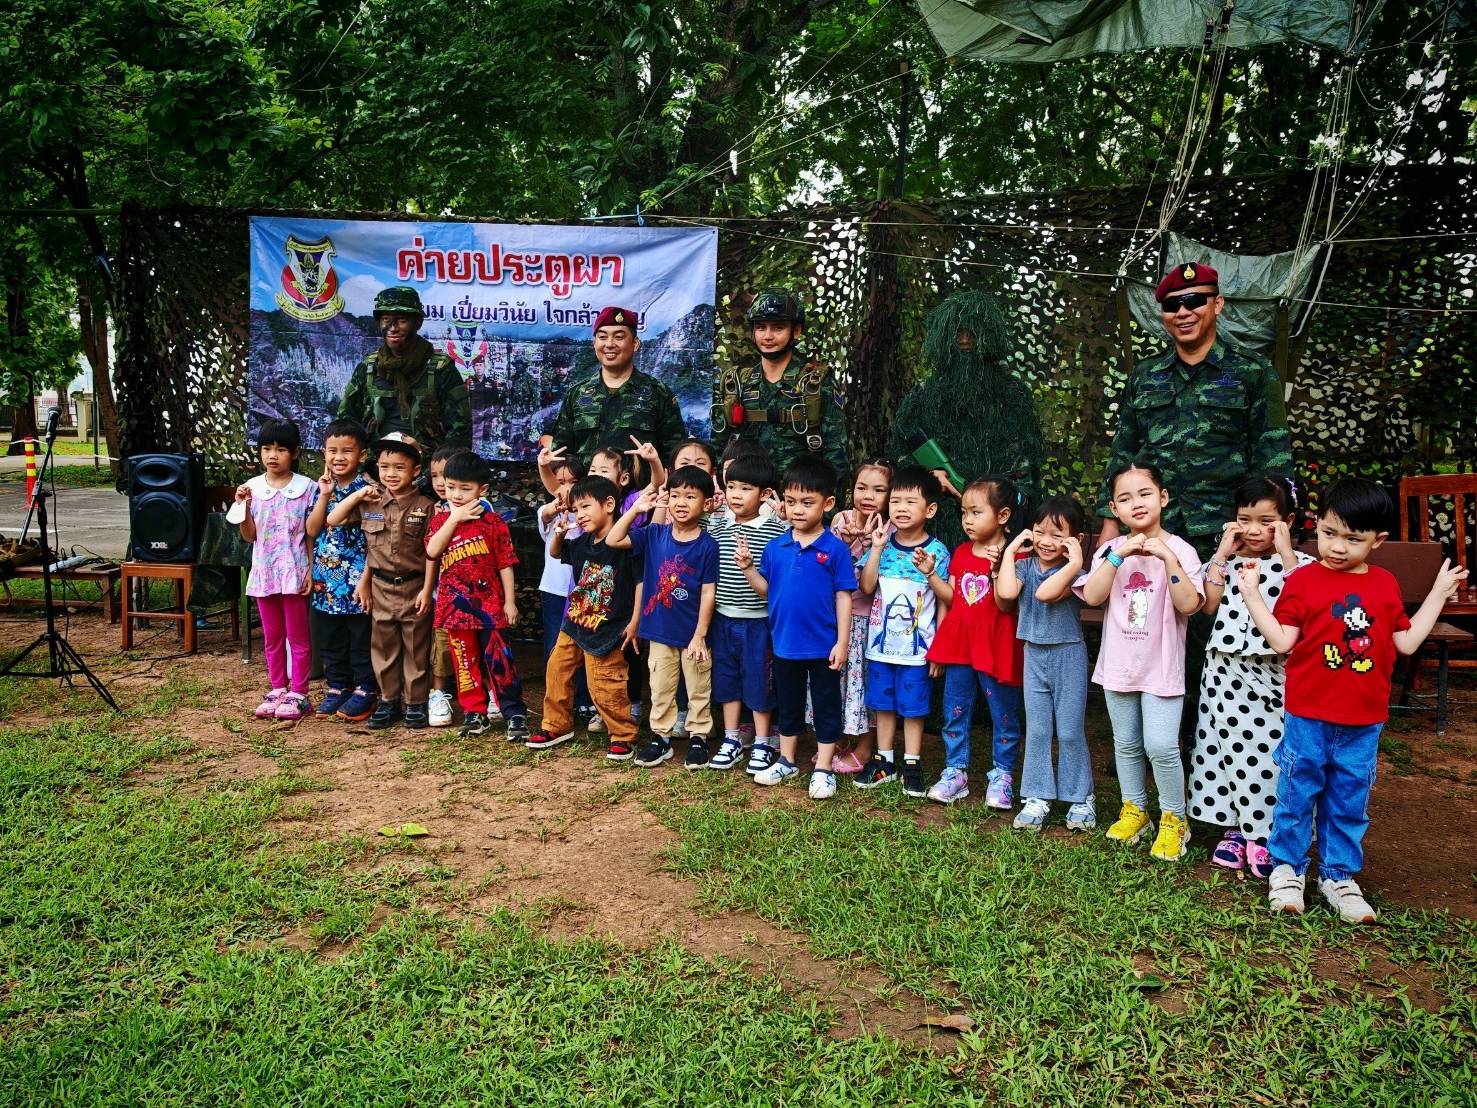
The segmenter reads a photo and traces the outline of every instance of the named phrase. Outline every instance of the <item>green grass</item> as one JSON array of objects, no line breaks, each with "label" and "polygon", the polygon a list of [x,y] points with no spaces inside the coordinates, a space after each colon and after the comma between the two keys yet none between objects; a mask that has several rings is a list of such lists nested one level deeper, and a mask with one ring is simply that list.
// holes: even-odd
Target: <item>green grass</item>
[{"label": "green grass", "polygon": [[[113,487],[115,483],[111,469],[105,464],[99,467],[88,465],[70,465],[54,467],[55,481],[58,488],[96,488]],[[9,487],[23,484],[25,477],[23,470],[0,470],[0,487]]]},{"label": "green grass", "polygon": [[[658,809],[682,837],[672,859],[677,872],[700,882],[710,908],[750,911],[809,936],[827,957],[862,956],[903,988],[963,1008],[979,1023],[966,1048],[983,1083],[1009,1103],[1114,1103],[1129,1095],[1146,1103],[1318,1103],[1411,1104],[1413,1088],[1427,1091],[1424,1103],[1470,1103],[1477,1038],[1477,927],[1424,913],[1386,910],[1382,930],[1361,934],[1339,925],[1319,909],[1296,921],[1271,918],[1257,889],[1220,880],[1202,881],[1091,837],[1073,839],[999,832],[1003,818],[978,807],[953,810],[943,827],[919,827],[906,801],[785,808],[743,802],[712,783],[681,781],[668,788],[711,793],[705,803],[665,802]],[[1428,969],[1447,1001],[1439,1015],[1413,1009],[1402,996],[1330,982],[1315,969],[1323,958],[1367,958],[1371,953]],[[1164,1007],[1150,1001],[1156,993],[1173,999]]]},{"label": "green grass", "polygon": [[[0,725],[0,1079],[7,1103],[126,1103],[855,1104],[1468,1104],[1477,1048],[1477,929],[1439,915],[1387,909],[1377,932],[1340,928],[1321,910],[1295,921],[1270,918],[1252,889],[1196,877],[1092,838],[1000,833],[1001,818],[974,806],[919,823],[917,802],[847,792],[831,805],[779,804],[738,775],[661,773],[609,767],[612,802],[633,793],[678,834],[668,862],[716,910],[746,910],[806,937],[818,955],[873,966],[893,985],[975,1018],[956,1055],[934,1056],[881,1035],[831,1039],[835,1013],[753,969],[666,942],[640,954],[597,940],[556,940],[542,933],[540,913],[442,916],[428,906],[455,904],[455,853],[432,858],[410,842],[288,839],[276,820],[300,810],[320,784],[291,771],[193,795],[152,764],[189,755],[167,722],[179,705],[209,705],[211,690],[173,676],[117,721],[47,685],[0,682],[0,718],[46,715],[45,725]],[[444,742],[416,760],[416,768],[481,778],[527,759],[494,743],[473,757]],[[1446,1000],[1435,1014],[1369,982],[1384,958],[1428,979]],[[553,758],[597,756],[579,747]],[[1331,981],[1331,961],[1351,970]]]},{"label": "green grass", "polygon": [[[93,443],[90,434],[80,438],[58,435],[55,444],[55,454],[68,457],[83,456],[90,458],[94,455]],[[8,436],[0,436],[0,456],[6,456],[11,442]],[[98,448],[101,454],[107,455],[107,441],[100,438]],[[38,445],[38,456],[45,453],[44,445]]]}]

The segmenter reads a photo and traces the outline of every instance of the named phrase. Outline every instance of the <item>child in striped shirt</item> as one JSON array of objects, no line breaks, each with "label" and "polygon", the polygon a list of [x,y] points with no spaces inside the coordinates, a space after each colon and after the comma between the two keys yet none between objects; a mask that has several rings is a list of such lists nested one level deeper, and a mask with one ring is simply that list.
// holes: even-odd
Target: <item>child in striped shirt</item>
[{"label": "child in striped shirt", "polygon": [[764,497],[771,493],[778,480],[773,465],[766,455],[746,451],[725,462],[723,483],[728,511],[713,513],[707,525],[720,550],[715,614],[709,642],[713,658],[712,697],[723,709],[724,739],[707,765],[718,770],[730,769],[744,759],[743,732],[740,725],[743,708],[752,710],[756,737],[746,768],[749,775],[760,773],[774,762],[778,748],[770,727],[775,708],[766,599],[755,590],[734,559],[739,536],[743,536],[756,562],[769,541],[786,533],[786,523],[761,508]]}]

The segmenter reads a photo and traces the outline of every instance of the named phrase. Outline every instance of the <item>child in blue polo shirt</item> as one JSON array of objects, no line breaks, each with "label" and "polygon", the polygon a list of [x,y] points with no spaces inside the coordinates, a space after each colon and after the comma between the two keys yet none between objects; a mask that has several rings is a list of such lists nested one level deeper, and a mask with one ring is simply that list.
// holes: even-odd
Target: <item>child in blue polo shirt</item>
[{"label": "child in blue polo shirt", "polygon": [[837,473],[819,458],[801,457],[788,467],[781,483],[790,532],[767,543],[757,568],[746,541],[741,535],[734,558],[755,590],[768,599],[780,747],[780,758],[753,779],[759,785],[777,785],[799,774],[796,759],[798,736],[804,726],[807,690],[810,694],[817,745],[816,768],[811,776],[809,794],[812,799],[827,799],[836,792],[836,778],[831,768],[835,745],[842,733],[841,674],[848,656],[852,592],[858,586],[849,547],[825,526],[824,517],[834,507]]}]

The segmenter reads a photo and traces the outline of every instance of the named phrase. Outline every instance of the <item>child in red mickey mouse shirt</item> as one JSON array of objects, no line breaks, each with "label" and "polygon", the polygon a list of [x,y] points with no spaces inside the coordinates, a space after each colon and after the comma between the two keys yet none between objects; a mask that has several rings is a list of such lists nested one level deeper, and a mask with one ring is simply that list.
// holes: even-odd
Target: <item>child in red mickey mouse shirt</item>
[{"label": "child in red mickey mouse shirt", "polygon": [[525,742],[529,734],[521,687],[511,651],[503,632],[517,621],[513,568],[517,563],[508,527],[485,499],[491,481],[485,461],[467,449],[446,460],[443,476],[448,507],[437,509],[426,532],[427,558],[440,559],[434,627],[447,632],[457,679],[458,698],[464,713],[462,736],[481,735],[489,729],[489,697],[506,720],[508,741]]},{"label": "child in red mickey mouse shirt", "polygon": [[1387,718],[1395,653],[1410,654],[1420,647],[1467,570],[1445,563],[1416,615],[1407,617],[1398,583],[1390,572],[1367,564],[1367,558],[1388,537],[1383,528],[1394,513],[1394,504],[1381,485],[1352,477],[1335,483],[1323,496],[1317,531],[1319,559],[1288,578],[1272,612],[1258,590],[1258,567],[1250,561],[1237,566],[1241,592],[1253,621],[1274,650],[1287,655],[1284,736],[1274,756],[1280,770],[1269,850],[1276,865],[1270,878],[1269,903],[1274,911],[1299,914],[1304,910],[1304,886],[1316,817],[1320,892],[1345,923],[1371,923],[1376,916],[1353,877],[1363,865],[1362,839],[1368,826],[1368,800],[1376,769],[1379,735]]}]

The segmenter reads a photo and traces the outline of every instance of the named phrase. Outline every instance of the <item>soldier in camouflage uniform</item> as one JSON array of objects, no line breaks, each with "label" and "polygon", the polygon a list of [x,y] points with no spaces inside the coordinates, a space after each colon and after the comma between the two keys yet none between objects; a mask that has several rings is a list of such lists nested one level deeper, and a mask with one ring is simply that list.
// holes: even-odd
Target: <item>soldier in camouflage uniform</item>
[{"label": "soldier in camouflage uniform", "polygon": [[[1163,529],[1188,541],[1204,559],[1213,554],[1225,523],[1234,517],[1232,498],[1236,485],[1247,475],[1291,476],[1293,467],[1282,386],[1273,367],[1262,356],[1217,336],[1216,319],[1225,304],[1218,290],[1218,274],[1210,266],[1190,263],[1173,268],[1156,289],[1164,325],[1175,345],[1134,366],[1118,404],[1119,423],[1106,468],[1108,474],[1137,457],[1155,463],[1163,472],[1171,499],[1163,515]],[[1097,509],[1105,518],[1099,541],[1105,542],[1120,532],[1109,510],[1109,491],[1105,484]]]},{"label": "soldier in camouflage uniform", "polygon": [[424,310],[416,289],[402,286],[383,289],[375,298],[373,314],[384,340],[379,349],[360,362],[353,371],[338,411],[338,419],[352,419],[365,427],[371,443],[394,431],[409,435],[421,443],[427,457],[441,445],[471,446],[471,417],[468,391],[451,359],[417,333],[424,319]]},{"label": "soldier in camouflage uniform", "polygon": [[600,370],[570,384],[545,441],[588,465],[595,450],[608,445],[617,445],[623,450],[630,446],[630,436],[655,445],[665,462],[670,463],[679,443],[688,435],[676,397],[664,383],[634,368],[634,357],[640,341],[636,336],[637,314],[612,305],[601,310],[593,329],[595,351]]},{"label": "soldier in camouflage uniform", "polygon": [[[1171,499],[1162,516],[1162,528],[1190,543],[1205,563],[1213,556],[1226,522],[1234,518],[1233,493],[1246,475],[1291,476],[1293,467],[1282,385],[1273,367],[1257,353],[1218,337],[1215,322],[1224,305],[1214,268],[1190,262],[1172,269],[1155,289],[1162,320],[1174,346],[1134,366],[1119,402],[1119,425],[1106,466],[1108,475],[1134,459],[1150,460],[1162,471]],[[1186,699],[1181,726],[1188,737],[1197,721],[1200,680],[1212,619],[1198,612],[1189,621],[1186,649]],[[1106,542],[1120,533],[1108,507],[1111,493],[1105,482],[1097,510],[1105,518],[1098,542]]]},{"label": "soldier in camouflage uniform", "polygon": [[716,373],[713,410],[713,446],[720,454],[734,438],[758,442],[767,449],[779,473],[799,456],[820,455],[836,469],[842,488],[850,485],[843,389],[823,364],[797,357],[796,345],[804,327],[804,306],[796,295],[783,288],[766,288],[756,296],[747,313],[760,363]]}]

